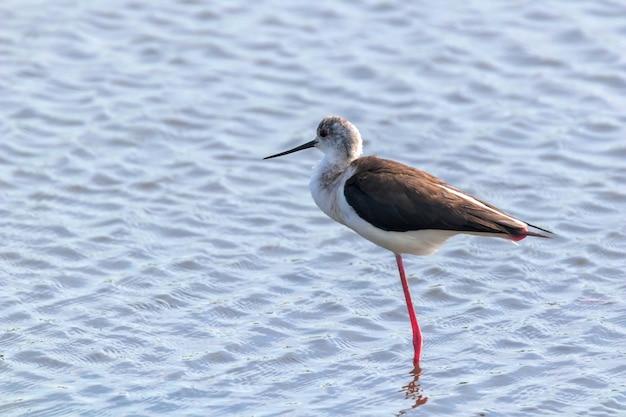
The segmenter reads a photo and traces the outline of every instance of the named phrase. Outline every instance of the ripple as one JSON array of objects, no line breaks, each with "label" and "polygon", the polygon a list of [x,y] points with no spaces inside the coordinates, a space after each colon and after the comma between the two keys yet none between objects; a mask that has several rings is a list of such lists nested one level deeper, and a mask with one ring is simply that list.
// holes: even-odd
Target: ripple
[{"label": "ripple", "polygon": [[[623,302],[624,216],[624,79],[620,45],[625,30],[617,2],[581,1],[551,5],[469,3],[453,8],[431,1],[421,5],[362,1],[357,4],[246,4],[210,5],[190,0],[168,4],[103,4],[41,3],[38,7],[0,6],[3,26],[0,168],[2,234],[1,265],[0,362],[5,378],[1,411],[17,415],[320,415],[583,415],[617,415],[625,411],[618,388],[625,374],[619,360],[626,326]],[[415,305],[425,336],[423,374],[411,375],[410,327],[392,256],[320,214],[306,188],[311,168],[321,155],[313,151],[269,162],[260,158],[310,139],[318,120],[326,114],[343,114],[360,126],[367,152],[416,165],[560,235],[549,241],[526,240],[518,245],[475,237],[455,237],[432,258],[406,258]]]}]

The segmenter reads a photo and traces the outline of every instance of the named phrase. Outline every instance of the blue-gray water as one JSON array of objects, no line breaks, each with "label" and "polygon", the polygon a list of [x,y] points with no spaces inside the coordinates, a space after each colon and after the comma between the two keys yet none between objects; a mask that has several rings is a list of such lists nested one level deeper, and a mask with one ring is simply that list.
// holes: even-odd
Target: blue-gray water
[{"label": "blue-gray water", "polygon": [[[626,7],[621,1],[455,2],[318,1],[288,5],[282,1],[9,1],[0,2],[0,415],[5,416],[503,416],[626,416]],[[312,150],[265,162],[261,158],[312,139],[319,119],[331,113],[347,117],[361,129],[366,152],[420,167],[526,220],[557,232],[556,240],[526,239],[517,246],[501,240],[462,236],[452,239],[435,256],[404,258],[424,335],[423,374],[416,381],[411,373],[411,333],[393,256],[326,218],[313,203],[308,190],[309,171],[322,154]]]}]

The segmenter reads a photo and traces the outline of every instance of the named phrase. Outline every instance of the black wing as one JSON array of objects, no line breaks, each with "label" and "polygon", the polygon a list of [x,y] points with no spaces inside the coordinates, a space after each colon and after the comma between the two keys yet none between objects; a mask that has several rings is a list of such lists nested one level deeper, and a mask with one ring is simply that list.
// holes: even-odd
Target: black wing
[{"label": "black wing", "polygon": [[[357,169],[356,173],[346,181],[344,194],[347,201],[360,217],[382,230],[402,232],[430,229],[515,235],[548,237],[547,236],[530,232],[513,217],[491,205],[464,192],[427,173],[393,161],[369,156],[361,158],[353,162]],[[455,194],[455,192],[465,195],[481,203],[481,205]]]}]

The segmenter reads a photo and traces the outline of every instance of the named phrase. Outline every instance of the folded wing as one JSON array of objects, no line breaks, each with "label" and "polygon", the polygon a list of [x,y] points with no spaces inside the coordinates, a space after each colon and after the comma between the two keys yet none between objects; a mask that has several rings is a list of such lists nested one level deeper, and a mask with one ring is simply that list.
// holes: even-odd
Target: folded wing
[{"label": "folded wing", "polygon": [[527,226],[536,227],[516,219],[499,209],[450,185],[427,173],[393,161],[369,156],[354,161],[356,172],[345,184],[344,194],[347,201],[360,217],[379,228],[388,231],[402,232],[429,229],[447,230],[470,233],[489,233],[511,236],[515,241],[527,236],[549,237],[545,235],[528,231]]}]

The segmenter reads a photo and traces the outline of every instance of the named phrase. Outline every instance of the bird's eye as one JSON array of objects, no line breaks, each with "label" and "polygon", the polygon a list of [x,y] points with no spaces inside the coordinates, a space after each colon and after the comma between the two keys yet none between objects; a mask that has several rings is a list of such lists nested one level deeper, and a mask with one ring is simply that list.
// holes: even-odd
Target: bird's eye
[{"label": "bird's eye", "polygon": [[319,132],[320,137],[327,137],[328,135],[328,130],[324,129],[320,130],[320,134]]}]

